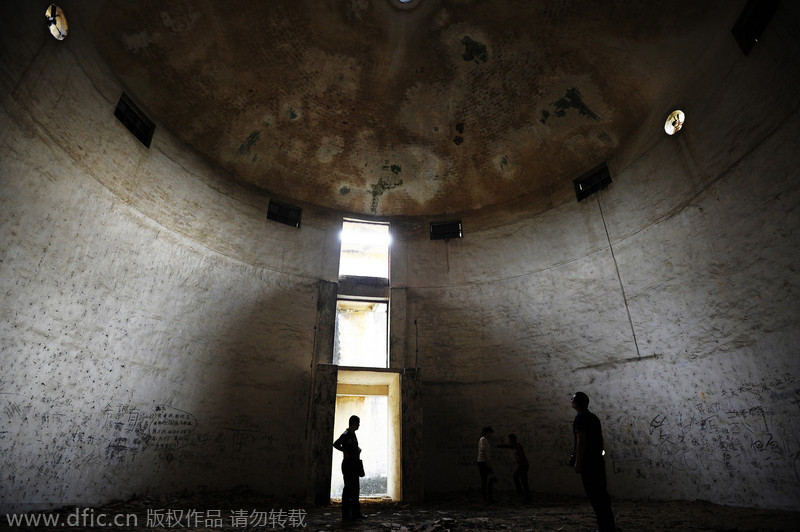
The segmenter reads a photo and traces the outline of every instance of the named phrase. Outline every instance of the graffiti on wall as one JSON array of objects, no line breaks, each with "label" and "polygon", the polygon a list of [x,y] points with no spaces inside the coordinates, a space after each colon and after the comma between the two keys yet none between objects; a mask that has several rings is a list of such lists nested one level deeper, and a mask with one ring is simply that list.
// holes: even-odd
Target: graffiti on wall
[{"label": "graffiti on wall", "polygon": [[741,468],[791,468],[795,479],[800,481],[800,432],[797,413],[800,406],[800,389],[794,376],[787,376],[757,383],[744,382],[721,389],[712,394],[700,393],[697,400],[676,410],[672,408],[656,411],[645,422],[630,423],[626,432],[622,418],[616,429],[611,431],[612,463],[614,473],[634,474],[639,478],[661,479],[673,473],[707,471],[725,471],[732,473]]},{"label": "graffiti on wall", "polygon": [[102,422],[103,434],[112,436],[105,446],[105,458],[109,460],[122,461],[129,457],[133,458],[137,454],[149,449],[158,450],[172,450],[179,449],[189,444],[194,440],[197,424],[195,415],[167,405],[158,405],[146,411],[130,404],[113,405],[106,405],[102,410]]},{"label": "graffiti on wall", "polygon": [[54,476],[68,463],[73,467],[100,462],[125,463],[134,461],[143,454],[147,454],[146,460],[151,461],[156,458],[165,462],[182,461],[195,461],[207,464],[210,456],[215,461],[251,462],[273,448],[272,436],[248,425],[205,429],[193,413],[168,405],[157,405],[149,407],[127,403],[107,404],[101,408],[75,414],[69,405],[57,400],[5,393],[0,395],[0,453],[11,462],[36,462],[42,471],[40,478]]}]

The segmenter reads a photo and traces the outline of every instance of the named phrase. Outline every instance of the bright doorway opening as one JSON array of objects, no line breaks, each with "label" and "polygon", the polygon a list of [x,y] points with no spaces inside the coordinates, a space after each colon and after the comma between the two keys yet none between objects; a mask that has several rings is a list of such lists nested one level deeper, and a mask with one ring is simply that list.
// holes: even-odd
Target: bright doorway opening
[{"label": "bright doorway opening", "polygon": [[[350,416],[357,415],[362,420],[357,434],[366,476],[360,480],[360,496],[366,498],[387,498],[394,500],[401,500],[401,464],[400,377],[399,373],[386,371],[340,370],[338,374],[337,394],[334,421],[334,438],[338,437],[347,427]],[[331,485],[331,499],[340,501],[343,487],[341,468],[342,455],[339,451],[333,450]]]}]

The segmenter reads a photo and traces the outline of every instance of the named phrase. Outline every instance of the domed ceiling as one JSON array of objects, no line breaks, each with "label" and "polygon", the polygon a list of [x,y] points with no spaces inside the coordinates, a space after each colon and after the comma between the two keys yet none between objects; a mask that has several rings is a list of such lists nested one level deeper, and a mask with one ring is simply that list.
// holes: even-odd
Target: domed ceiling
[{"label": "domed ceiling", "polygon": [[744,3],[727,1],[465,0],[191,0],[96,1],[66,5],[72,31],[87,31],[128,92],[157,123],[229,173],[235,181],[253,185],[279,197],[367,215],[437,215],[501,204],[525,196],[548,205],[574,198],[572,179],[613,157],[649,116],[665,117],[704,50],[728,31]]}]

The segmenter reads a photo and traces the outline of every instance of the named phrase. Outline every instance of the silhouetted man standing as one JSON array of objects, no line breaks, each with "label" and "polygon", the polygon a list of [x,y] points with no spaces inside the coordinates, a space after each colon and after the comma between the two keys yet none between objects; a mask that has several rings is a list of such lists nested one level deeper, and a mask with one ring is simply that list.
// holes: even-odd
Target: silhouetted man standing
[{"label": "silhouetted man standing", "polygon": [[360,456],[361,450],[358,444],[356,433],[360,426],[360,418],[354,415],[349,418],[349,428],[333,443],[333,447],[343,453],[342,469],[344,484],[342,496],[342,516],[344,520],[365,518],[360,511],[360,483],[359,479],[364,476],[363,466]]},{"label": "silhouetted man standing", "polygon": [[589,398],[584,392],[576,392],[572,398],[572,406],[577,412],[573,425],[575,462],[574,467],[575,472],[581,475],[583,486],[595,512],[599,532],[613,532],[615,528],[614,519],[607,487],[603,446],[603,438],[601,424],[597,416],[588,410]]}]

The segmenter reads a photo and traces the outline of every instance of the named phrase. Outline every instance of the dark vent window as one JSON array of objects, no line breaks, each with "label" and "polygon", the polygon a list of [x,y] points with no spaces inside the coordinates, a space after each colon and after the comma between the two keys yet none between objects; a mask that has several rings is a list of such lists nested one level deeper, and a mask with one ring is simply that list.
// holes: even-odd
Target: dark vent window
[{"label": "dark vent window", "polygon": [[302,209],[301,208],[278,202],[271,200],[269,204],[267,219],[275,221],[298,228],[300,227]]},{"label": "dark vent window", "polygon": [[732,29],[732,33],[740,48],[745,55],[748,55],[766,28],[777,8],[780,3],[780,0],[749,0],[745,6],[740,16]]},{"label": "dark vent window", "polygon": [[430,227],[430,240],[445,240],[455,238],[463,238],[461,221],[449,221],[447,222],[431,222]]},{"label": "dark vent window", "polygon": [[149,149],[155,127],[154,123],[135,105],[124,92],[121,96],[116,108],[114,114],[127,129]]},{"label": "dark vent window", "polygon": [[606,188],[612,181],[608,167],[605,165],[590,172],[579,178],[574,180],[574,184],[577,200],[581,201],[595,193]]}]

